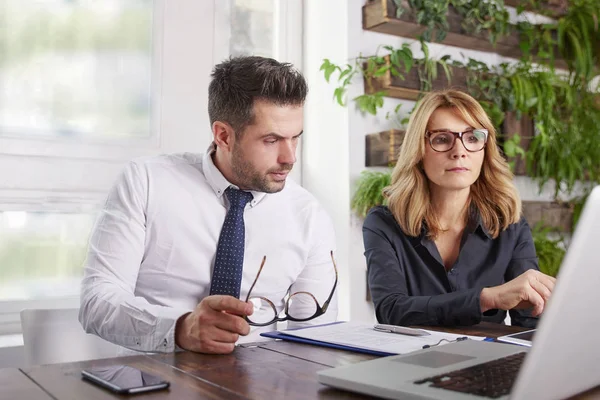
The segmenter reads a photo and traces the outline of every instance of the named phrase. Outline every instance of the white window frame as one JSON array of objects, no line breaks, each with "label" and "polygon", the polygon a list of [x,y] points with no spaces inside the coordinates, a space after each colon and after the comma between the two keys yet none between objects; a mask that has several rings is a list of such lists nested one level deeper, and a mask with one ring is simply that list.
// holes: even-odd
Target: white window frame
[{"label": "white window frame", "polygon": [[[137,157],[182,151],[203,152],[211,141],[211,133],[206,109],[208,104],[206,82],[212,66],[223,60],[214,53],[215,45],[220,38],[219,34],[231,28],[218,19],[223,17],[220,6],[228,0],[199,1],[195,0],[155,0],[153,30],[152,86],[152,107],[151,136],[147,138],[115,141],[98,138],[93,139],[67,140],[59,138],[21,137],[7,134],[0,135],[0,167],[13,164],[22,168],[25,174],[5,174],[0,185],[0,210],[87,212],[97,210],[105,199],[106,193],[127,161]],[[274,58],[292,63],[301,70],[302,64],[303,23],[302,18],[303,0],[276,0],[275,5]],[[0,301],[0,335],[21,333],[19,312],[26,308],[79,308],[79,297],[58,297],[49,299],[14,301]],[[194,42],[198,43],[208,36],[212,38],[213,53],[207,56],[206,52],[194,51]],[[301,183],[301,154],[298,154],[298,162],[291,176]],[[59,181],[48,183],[48,176],[61,175]],[[208,15],[214,17],[206,23],[198,23]],[[77,168],[85,169],[86,173],[82,175]],[[205,125],[198,125],[198,119]],[[189,38],[198,38],[195,42]]]}]

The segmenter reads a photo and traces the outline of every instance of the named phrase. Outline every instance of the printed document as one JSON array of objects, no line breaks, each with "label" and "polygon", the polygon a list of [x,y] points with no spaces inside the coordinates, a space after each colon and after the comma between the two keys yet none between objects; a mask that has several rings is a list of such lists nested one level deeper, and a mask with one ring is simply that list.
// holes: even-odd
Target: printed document
[{"label": "printed document", "polygon": [[298,329],[287,330],[279,331],[283,334],[323,342],[375,351],[399,354],[403,354],[422,349],[424,345],[428,345],[432,346],[437,344],[442,345],[455,340],[460,337],[466,337],[471,340],[484,340],[486,337],[446,333],[429,330],[424,330],[431,334],[427,336],[412,336],[394,333],[378,331],[374,330],[374,324],[361,323],[357,322],[344,322]]}]

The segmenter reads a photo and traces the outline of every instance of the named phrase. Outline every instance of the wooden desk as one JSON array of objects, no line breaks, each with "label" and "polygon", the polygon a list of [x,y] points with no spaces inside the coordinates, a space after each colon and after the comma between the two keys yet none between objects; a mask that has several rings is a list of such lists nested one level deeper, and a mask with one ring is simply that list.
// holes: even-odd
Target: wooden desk
[{"label": "wooden desk", "polygon": [[[237,347],[233,354],[221,356],[205,355],[186,352],[148,356],[137,356],[59,364],[21,369],[0,369],[0,399],[11,399],[35,400],[39,399],[76,400],[84,399],[97,400],[129,398],[134,399],[269,399],[362,399],[367,397],[326,387],[317,382],[316,371],[375,358],[374,356],[289,342],[276,341],[263,343],[255,347]],[[114,395],[81,379],[80,369],[111,364],[126,364],[159,376],[171,382],[171,389],[165,391],[126,397]],[[492,324],[481,324],[467,329],[452,329],[458,333],[496,337],[522,329]],[[577,399],[600,399],[600,388],[577,397]]]}]

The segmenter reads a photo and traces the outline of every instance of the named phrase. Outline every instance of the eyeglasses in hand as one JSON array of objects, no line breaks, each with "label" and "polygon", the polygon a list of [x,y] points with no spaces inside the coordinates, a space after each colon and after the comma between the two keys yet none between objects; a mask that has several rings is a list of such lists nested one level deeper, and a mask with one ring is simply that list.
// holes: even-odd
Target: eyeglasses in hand
[{"label": "eyeglasses in hand", "polygon": [[[264,256],[256,277],[250,289],[246,298],[246,302],[250,301],[254,306],[254,314],[245,317],[246,321],[253,326],[267,326],[277,322],[287,321],[302,322],[311,320],[325,314],[335,291],[338,279],[338,273],[336,264],[333,255],[333,251],[330,252],[335,274],[335,279],[333,287],[329,296],[322,306],[319,303],[314,295],[305,291],[296,292],[288,296],[283,310],[284,316],[280,318],[274,303],[265,297],[257,296],[252,296],[252,291],[261,273],[266,261],[266,256]],[[290,306],[294,303],[294,307]]]}]

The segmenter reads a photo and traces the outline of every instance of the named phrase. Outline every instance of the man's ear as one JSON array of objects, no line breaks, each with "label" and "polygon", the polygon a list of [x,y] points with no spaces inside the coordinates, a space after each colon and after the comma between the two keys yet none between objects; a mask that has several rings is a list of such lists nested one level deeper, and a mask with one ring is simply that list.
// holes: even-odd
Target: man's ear
[{"label": "man's ear", "polygon": [[233,128],[228,124],[224,122],[219,121],[215,121],[212,126],[213,140],[218,147],[223,151],[230,152],[233,148],[234,143],[235,139],[235,134]]}]

